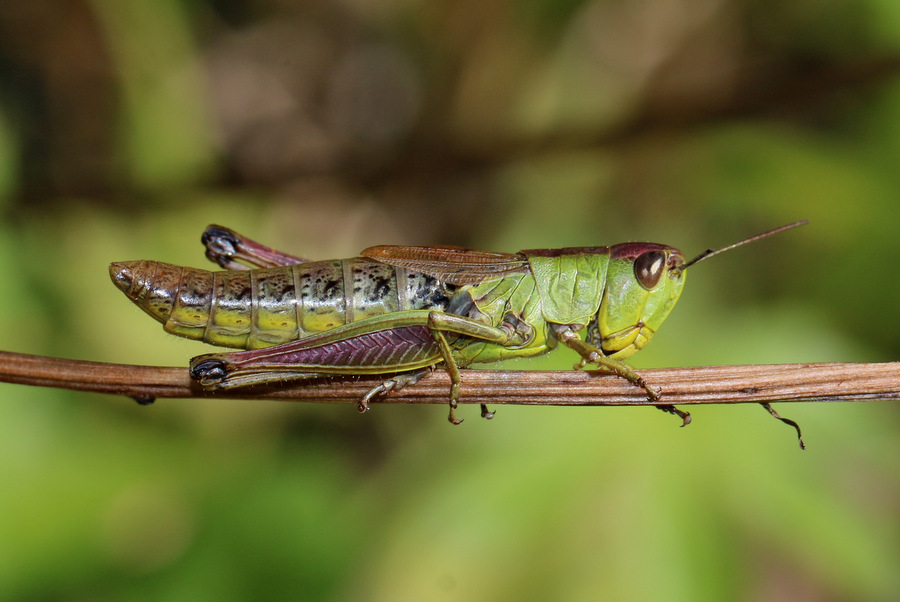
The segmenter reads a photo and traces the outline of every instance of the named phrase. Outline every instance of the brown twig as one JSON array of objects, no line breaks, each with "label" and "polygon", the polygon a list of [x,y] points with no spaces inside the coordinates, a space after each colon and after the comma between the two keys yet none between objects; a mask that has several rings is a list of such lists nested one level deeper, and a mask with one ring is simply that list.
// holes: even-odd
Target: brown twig
[{"label": "brown twig", "polygon": [[[887,363],[833,363],[719,366],[639,370],[647,382],[663,390],[662,399],[650,402],[644,391],[619,378],[589,371],[512,371],[468,370],[463,374],[460,403],[550,405],[678,405],[743,403],[888,400],[900,398],[900,362]],[[323,379],[275,388],[213,392],[203,390],[191,380],[185,367],[156,367],[81,361],[0,351],[0,382],[52,387],[129,396],[143,402],[158,398],[216,397],[336,403],[357,402],[370,389],[383,381],[384,377],[375,376]],[[450,379],[439,370],[417,384],[375,400],[385,403],[447,403]]]}]

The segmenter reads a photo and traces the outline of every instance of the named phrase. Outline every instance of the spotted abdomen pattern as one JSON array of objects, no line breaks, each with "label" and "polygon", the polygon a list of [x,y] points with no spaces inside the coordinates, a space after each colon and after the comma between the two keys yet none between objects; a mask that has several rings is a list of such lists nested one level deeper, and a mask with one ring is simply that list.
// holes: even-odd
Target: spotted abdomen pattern
[{"label": "spotted abdomen pattern", "polygon": [[363,258],[302,263],[289,266],[241,271],[209,271],[153,261],[122,262],[111,265],[111,275],[117,286],[142,309],[163,324],[169,333],[221,346],[250,349],[266,347],[295,340],[358,320],[386,313],[414,309],[448,309],[455,287],[428,276]]}]

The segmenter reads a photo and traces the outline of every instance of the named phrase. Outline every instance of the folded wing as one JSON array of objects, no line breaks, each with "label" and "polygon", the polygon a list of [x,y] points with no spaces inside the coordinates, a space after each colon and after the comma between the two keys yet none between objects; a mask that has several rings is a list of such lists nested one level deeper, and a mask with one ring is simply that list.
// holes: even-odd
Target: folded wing
[{"label": "folded wing", "polygon": [[455,285],[475,284],[529,271],[529,264],[524,255],[519,254],[497,253],[452,246],[375,246],[366,249],[360,253],[363,257],[412,271],[425,274]]}]

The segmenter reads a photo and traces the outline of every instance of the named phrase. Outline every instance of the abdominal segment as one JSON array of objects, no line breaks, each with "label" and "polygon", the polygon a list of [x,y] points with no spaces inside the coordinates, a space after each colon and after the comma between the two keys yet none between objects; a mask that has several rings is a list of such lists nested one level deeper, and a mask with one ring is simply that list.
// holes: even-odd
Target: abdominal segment
[{"label": "abdominal segment", "polygon": [[413,309],[446,309],[455,288],[431,277],[363,258],[354,258],[241,271],[208,271],[152,261],[114,263],[110,270],[115,284],[140,307],[164,325],[165,330],[173,334],[226,347],[257,349],[300,339],[362,319],[391,312]]}]

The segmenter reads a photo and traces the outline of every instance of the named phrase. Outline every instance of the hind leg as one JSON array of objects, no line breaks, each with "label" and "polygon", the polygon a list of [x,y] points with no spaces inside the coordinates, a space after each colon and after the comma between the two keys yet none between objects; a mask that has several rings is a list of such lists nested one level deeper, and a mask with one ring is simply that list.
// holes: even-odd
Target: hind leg
[{"label": "hind leg", "polygon": [[246,270],[252,268],[266,268],[284,266],[305,263],[309,260],[281,252],[256,242],[230,229],[215,225],[211,225],[206,228],[200,240],[206,248],[206,254],[207,258],[225,268],[232,270]]}]

